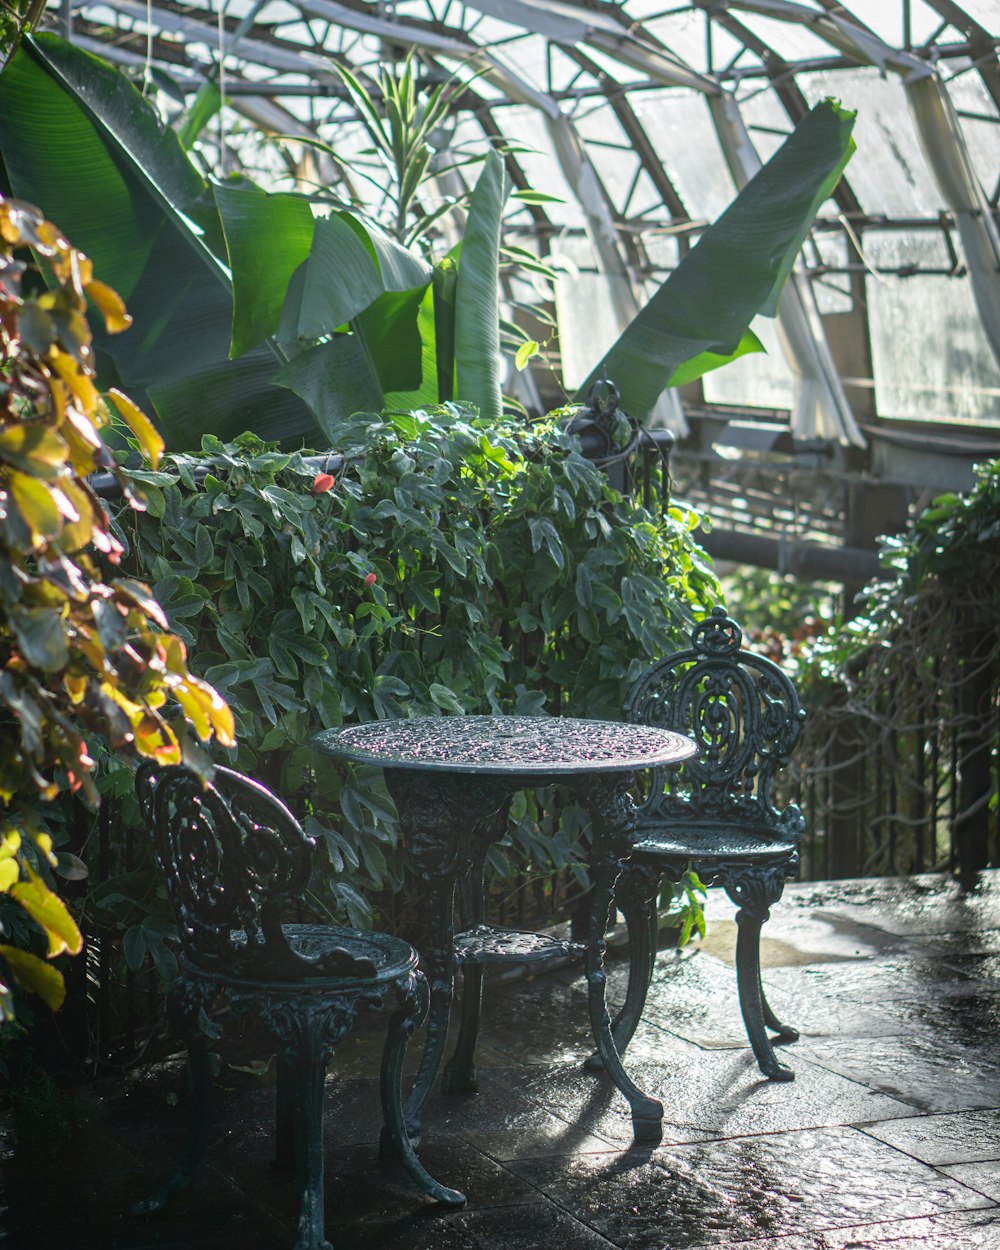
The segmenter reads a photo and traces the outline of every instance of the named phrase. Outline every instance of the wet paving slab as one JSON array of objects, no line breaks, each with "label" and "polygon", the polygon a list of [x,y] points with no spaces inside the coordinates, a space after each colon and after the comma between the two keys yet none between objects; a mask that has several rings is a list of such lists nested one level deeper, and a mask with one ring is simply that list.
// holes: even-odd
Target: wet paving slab
[{"label": "wet paving slab", "polygon": [[867,1133],[926,1163],[939,1166],[963,1163],[1000,1160],[1000,1110],[992,1109],[954,1114],[941,1114],[899,1119],[865,1128]]},{"label": "wet paving slab", "polygon": [[800,1051],[804,1058],[856,1083],[927,1112],[995,1107],[1000,1105],[1000,1069],[995,1052],[984,1052],[983,1048],[960,1047],[921,1037],[892,1037],[865,1039],[826,1039],[816,1042],[804,1041]]},{"label": "wet paving slab", "polygon": [[548,1159],[514,1164],[514,1169],[554,1200],[626,1250],[671,1247],[677,1250],[734,1240],[820,1230],[869,1221],[989,1206],[989,1198],[849,1127],[732,1139],[655,1149],[649,1157],[640,1151],[576,1157],[563,1167]]},{"label": "wet paving slab", "polygon": [[[665,1104],[664,1136],[659,1146],[634,1147],[628,1105],[604,1074],[581,1068],[591,1048],[585,988],[574,967],[486,986],[477,1095],[429,1097],[420,1156],[434,1176],[468,1193],[466,1209],[443,1209],[417,1191],[397,1166],[380,1162],[377,1074],[385,1023],[377,1017],[361,1020],[331,1066],[325,1111],[327,1232],[336,1250],[686,1250],[1000,1250],[1000,874],[993,872],[971,895],[943,877],[789,885],[764,929],[763,982],[772,1007],[803,1035],[781,1051],[796,1080],[768,1083],[756,1068],[740,1018],[734,967],[735,907],[713,890],[707,940],[659,954],[644,1015],[625,1060],[635,1082]],[[128,1205],[156,1190],[180,1150],[187,1116],[186,1074],[180,1058],[77,1090],[76,1134],[33,1166],[31,1150],[9,1146],[9,1126],[0,1112],[0,1250],[208,1250],[289,1250],[295,1239],[295,1183],[272,1167],[275,1057],[251,1036],[219,1044],[221,1072],[207,1163],[194,1186],[158,1218],[128,1216]],[[609,998],[622,996],[628,959],[615,951],[608,958]]]},{"label": "wet paving slab", "polygon": [[715,1250],[995,1250],[1000,1243],[1000,1212],[994,1209],[952,1212],[939,1216],[913,1218],[827,1230],[813,1235],[745,1240],[721,1243]]}]

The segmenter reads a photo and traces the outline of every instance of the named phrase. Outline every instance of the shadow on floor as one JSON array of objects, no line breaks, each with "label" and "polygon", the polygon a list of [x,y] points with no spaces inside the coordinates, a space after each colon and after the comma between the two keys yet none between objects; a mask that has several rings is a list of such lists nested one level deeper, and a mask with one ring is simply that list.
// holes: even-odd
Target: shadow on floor
[{"label": "shadow on floor", "polygon": [[[697,949],[661,952],[642,1025],[628,1052],[629,1072],[666,1108],[663,1143],[633,1149],[627,1105],[607,1079],[580,1067],[589,1049],[585,993],[570,970],[490,987],[479,1054],[480,1094],[428,1100],[422,1158],[437,1178],[469,1195],[466,1209],[443,1211],[379,1163],[377,1069],[382,1028],[358,1026],[330,1069],[327,1104],[327,1235],[336,1250],[685,1250],[689,1247],[792,1250],[999,1250],[1000,1238],[1000,874],[990,873],[974,895],[939,876],[790,885],[766,928],[764,985],[779,1016],[799,1026],[802,1037],[783,1052],[797,1074],[792,1084],[768,1084],[756,1069],[743,1032],[735,992],[732,909],[712,892],[709,938]],[[0,1120],[0,1246],[5,1250],[289,1250],[295,1239],[295,1187],[270,1167],[274,1059],[245,1036],[235,1049],[220,1050],[222,1064],[208,1161],[197,1182],[166,1214],[145,1220],[125,1215],[131,1202],[148,1195],[168,1173],[186,1122],[184,1067],[179,1058],[132,1075],[125,1084],[94,1083],[78,1090],[63,1140],[38,1157]],[[624,960],[609,960],[611,993],[624,987]]]}]

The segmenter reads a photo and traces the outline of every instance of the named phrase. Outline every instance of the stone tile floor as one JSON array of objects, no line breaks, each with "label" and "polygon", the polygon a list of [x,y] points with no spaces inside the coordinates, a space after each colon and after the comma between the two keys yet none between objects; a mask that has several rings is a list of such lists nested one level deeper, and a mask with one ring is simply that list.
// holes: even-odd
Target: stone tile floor
[{"label": "stone tile floor", "polygon": [[[382,1035],[374,1023],[357,1029],[330,1068],[327,1115],[327,1234],[336,1250],[676,1250],[710,1245],[718,1250],[1000,1250],[1000,873],[988,873],[979,892],[966,894],[942,876],[790,885],[764,932],[765,985],[773,1007],[803,1033],[784,1053],[797,1074],[793,1084],[761,1080],[746,1044],[735,994],[733,909],[713,890],[707,940],[682,952],[661,951],[643,1023],[629,1051],[629,1070],[666,1108],[663,1143],[632,1149],[627,1105],[605,1078],[580,1069],[589,1037],[583,985],[569,969],[488,987],[478,1095],[429,1099],[422,1159],[436,1177],[468,1193],[465,1210],[441,1210],[377,1162],[377,1061]],[[269,1169],[274,1064],[245,1037],[241,1052],[225,1050],[209,1159],[196,1186],[160,1218],[141,1220],[124,1213],[167,1174],[186,1116],[183,1067],[178,1059],[134,1075],[125,1085],[95,1084],[77,1091],[82,1119],[73,1136],[32,1175],[9,1133],[0,1187],[0,1246],[5,1250],[286,1250],[295,1241],[295,1189]],[[620,990],[626,965],[612,954],[608,982]]]}]

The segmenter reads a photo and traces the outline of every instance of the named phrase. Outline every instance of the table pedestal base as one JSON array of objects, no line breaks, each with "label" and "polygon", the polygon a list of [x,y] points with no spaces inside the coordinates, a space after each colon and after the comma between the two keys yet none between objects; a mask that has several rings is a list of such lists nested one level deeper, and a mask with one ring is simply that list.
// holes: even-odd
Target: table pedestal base
[{"label": "table pedestal base", "polygon": [[[472,1093],[479,1087],[473,1058],[479,1021],[483,969],[487,963],[548,957],[550,953],[585,954],[590,1019],[600,1063],[630,1104],[636,1142],[660,1141],[663,1105],[639,1089],[629,1076],[616,1049],[605,999],[604,935],[622,862],[632,850],[635,807],[628,773],[523,778],[498,776],[448,775],[426,771],[385,768],[385,775],[414,864],[425,884],[431,910],[431,932],[421,955],[431,994],[425,1049],[404,1111],[410,1137],[419,1136],[421,1109],[443,1063],[457,970],[462,965],[465,975],[464,1017],[456,1050],[445,1070],[443,1088],[447,1093]],[[553,951],[539,954],[547,940],[539,935],[509,933],[498,938],[484,925],[456,941],[454,911],[456,884],[476,873],[475,919],[482,921],[481,869],[489,846],[504,835],[510,798],[522,788],[558,784],[568,785],[591,814],[593,831],[589,867],[594,890],[586,945],[555,942]],[[476,949],[477,931],[482,944]]]}]

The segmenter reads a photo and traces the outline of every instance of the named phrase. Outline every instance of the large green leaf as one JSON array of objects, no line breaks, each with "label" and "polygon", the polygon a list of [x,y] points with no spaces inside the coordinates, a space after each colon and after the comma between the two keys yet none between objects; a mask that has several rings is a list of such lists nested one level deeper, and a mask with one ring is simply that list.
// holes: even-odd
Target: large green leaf
[{"label": "large green leaf", "polygon": [[151,107],[122,75],[98,59],[50,35],[27,41],[0,78],[0,148],[14,195],[37,204],[94,262],[97,275],[125,295],[135,325],[129,331],[112,337],[95,325],[102,384],[116,383],[139,400],[150,404],[172,448],[196,448],[206,430],[226,439],[251,428],[264,439],[315,438],[317,423],[293,393],[269,384],[280,361],[264,347],[234,363],[229,360],[233,305],[222,231],[213,196],[172,132],[162,127]]},{"label": "large green leaf", "polygon": [[425,286],[431,279],[432,267],[420,255],[401,244],[381,230],[373,221],[361,219],[350,213],[343,211],[337,215],[354,229],[375,262],[381,275],[384,289],[388,291],[402,291]]},{"label": "large green leaf", "polygon": [[435,332],[435,369],[440,402],[454,400],[457,263],[461,246],[457,247],[435,266],[433,281],[433,313]]},{"label": "large green leaf", "polygon": [[308,255],[313,236],[314,219],[308,202],[303,197],[287,194],[269,194],[251,184],[223,184],[214,187],[216,201],[224,230],[233,285],[234,309],[230,355],[237,358],[277,332],[289,282],[295,271]]},{"label": "large green leaf", "polygon": [[[392,375],[383,367],[392,344],[376,345],[380,377],[386,390],[386,406],[393,409],[412,409],[440,403],[451,397],[452,392],[442,393],[439,384],[438,359],[443,327],[436,316],[435,281],[426,286],[419,304],[413,329],[418,340],[420,353],[418,383],[397,391],[392,389],[391,381]],[[450,381],[453,370],[453,360],[447,375]],[[386,296],[385,298],[406,299],[402,296]],[[359,320],[363,327],[363,318]]]},{"label": "large green leaf", "polygon": [[[356,330],[364,336],[369,354],[376,368],[382,388],[387,392],[417,392],[421,387],[425,359],[423,335],[433,331],[433,324],[419,317],[428,287],[400,292],[385,292],[355,320]],[[436,396],[429,402],[436,402]]]},{"label": "large green leaf", "polygon": [[329,446],[337,446],[339,426],[356,412],[380,412],[385,406],[385,400],[363,338],[358,334],[343,334],[303,351],[292,359],[276,377],[276,383],[300,396],[315,414]]},{"label": "large green leaf", "polygon": [[[157,233],[143,218],[142,206],[133,200],[125,169],[111,157],[92,122],[69,93],[61,89],[32,52],[32,41],[27,38],[0,78],[0,145],[13,194],[40,206],[74,244],[89,253],[99,277],[129,300],[150,255]],[[89,58],[96,83],[103,84],[105,67],[95,58]],[[102,205],[100,222],[92,218],[89,205],[98,194]]]},{"label": "large green leaf", "polygon": [[500,373],[499,312],[499,280],[498,265],[503,207],[509,190],[502,158],[495,152],[490,152],[473,191],[459,260],[455,298],[455,349],[457,398],[476,405],[486,420],[498,420],[502,412]]},{"label": "large green leaf", "polygon": [[371,304],[386,288],[376,263],[357,232],[341,215],[333,214],[329,218],[318,220],[306,268],[305,283],[298,320],[298,335],[304,339],[316,339],[347,323]]},{"label": "large green leaf", "polygon": [[[384,387],[388,389],[407,389],[421,386],[421,344],[416,323],[417,310],[433,271],[425,261],[393,241],[374,225],[345,211],[316,220],[308,255],[289,281],[280,318],[274,326],[281,344],[292,354],[352,322],[364,333]],[[264,286],[268,278],[253,261],[261,242],[258,231],[239,259],[233,257],[238,317],[241,298],[257,299],[256,289]]]},{"label": "large green leaf", "polygon": [[[25,41],[24,50],[59,84],[93,126],[97,135],[108,143],[112,158],[127,174],[134,174],[148,194],[157,199],[166,215],[184,214],[198,228],[186,230],[185,238],[192,250],[212,269],[218,281],[225,284],[228,278],[217,258],[223,254],[221,231],[206,182],[183,150],[177,134],[162,122],[153,108],[125,76],[104,61],[55,36],[42,34]],[[82,175],[75,152],[61,169],[65,181],[67,169],[73,172],[73,185]]]},{"label": "large green leaf", "polygon": [[666,385],[690,380],[760,345],[746,337],[751,320],[759,312],[774,315],[779,294],[819,207],[832,191],[855,147],[851,137],[854,115],[828,100],[815,106],[776,153],[751,180],[638,314],[580,388],[577,397],[586,396],[594,382],[605,374],[619,386],[624,407],[637,417],[647,416]]}]

